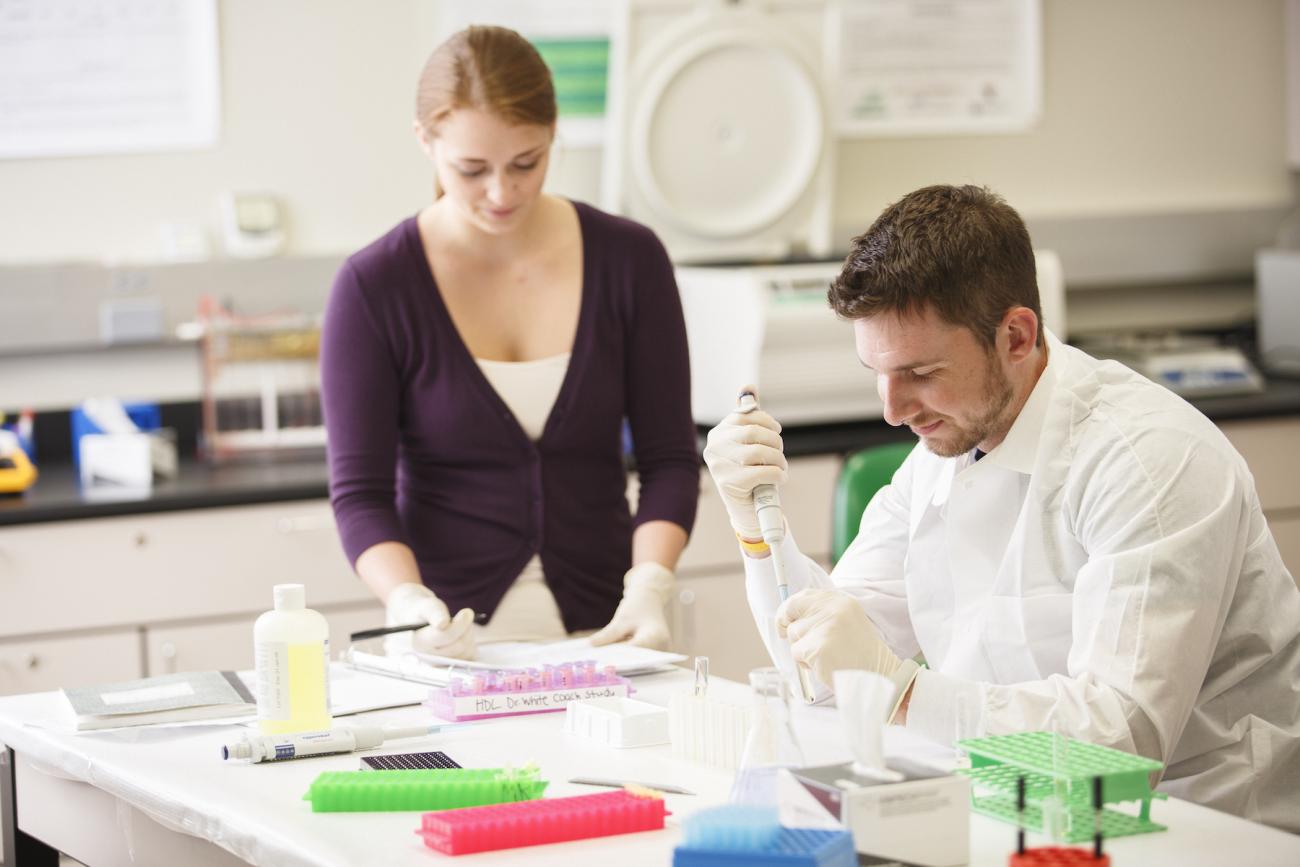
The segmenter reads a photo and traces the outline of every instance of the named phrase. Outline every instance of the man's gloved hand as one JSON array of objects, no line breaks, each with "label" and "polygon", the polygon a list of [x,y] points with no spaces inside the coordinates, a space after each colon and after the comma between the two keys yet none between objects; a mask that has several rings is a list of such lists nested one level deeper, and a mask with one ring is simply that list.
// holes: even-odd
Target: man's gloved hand
[{"label": "man's gloved hand", "polygon": [[[391,626],[427,622],[430,626],[411,632],[390,636],[385,646],[388,653],[401,652],[409,648],[420,652],[461,659],[475,659],[476,645],[473,631],[474,611],[464,607],[452,619],[445,604],[425,585],[418,583],[402,583],[392,590],[386,604],[386,624]],[[409,646],[404,640],[409,635]]]},{"label": "man's gloved hand", "polygon": [[793,594],[776,612],[775,621],[779,634],[789,637],[792,656],[796,662],[809,668],[824,685],[833,686],[833,671],[846,669],[869,670],[896,681],[905,676],[909,682],[916,669],[916,663],[902,660],[889,649],[857,600],[840,590],[809,589]]},{"label": "man's gloved hand", "polygon": [[764,411],[756,410],[746,413],[731,413],[709,432],[703,456],[728,513],[733,529],[745,539],[758,541],[762,534],[753,503],[753,488],[763,484],[781,485],[786,482],[788,465],[784,455],[779,423]]},{"label": "man's gloved hand", "polygon": [[625,575],[623,597],[610,623],[590,637],[591,644],[598,646],[626,640],[633,645],[664,651],[670,647],[671,636],[664,610],[671,597],[674,580],[673,572],[656,562],[644,562],[632,567]]}]

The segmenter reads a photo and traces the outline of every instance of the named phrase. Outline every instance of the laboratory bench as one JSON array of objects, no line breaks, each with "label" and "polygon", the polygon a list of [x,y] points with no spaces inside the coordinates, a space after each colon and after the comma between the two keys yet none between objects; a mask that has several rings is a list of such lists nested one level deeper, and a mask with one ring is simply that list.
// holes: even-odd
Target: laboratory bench
[{"label": "laboratory bench", "polygon": [[[70,463],[43,464],[37,485],[23,497],[0,498],[0,696],[200,668],[251,668],[251,624],[270,604],[270,585],[283,582],[306,583],[309,603],[328,618],[337,650],[349,632],[383,624],[383,609],[353,573],[342,552],[327,498],[327,469],[322,459],[213,466],[189,457],[182,460],[180,476],[141,493],[82,491]],[[742,567],[725,510],[706,471],[701,468],[699,512],[691,540],[679,563],[677,591],[668,611],[678,650],[693,655],[708,655],[717,674],[738,678],[767,658],[744,599]],[[1300,440],[1300,381],[1271,381],[1263,394],[1196,401],[1248,460],[1275,538],[1292,573],[1300,576],[1300,462],[1293,457]],[[788,428],[782,433],[792,467],[781,497],[802,551],[825,566],[830,566],[832,492],[844,454],[866,446],[909,439],[911,434],[878,420]],[[628,497],[636,501],[636,475],[630,474]]]}]

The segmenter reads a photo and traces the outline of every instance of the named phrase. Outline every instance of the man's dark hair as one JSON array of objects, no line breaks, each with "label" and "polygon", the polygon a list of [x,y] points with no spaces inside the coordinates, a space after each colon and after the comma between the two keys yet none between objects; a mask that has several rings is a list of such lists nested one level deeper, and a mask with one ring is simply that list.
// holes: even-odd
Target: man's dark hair
[{"label": "man's dark hair", "polygon": [[860,319],[886,313],[899,315],[923,312],[929,306],[947,323],[969,328],[978,340],[989,349],[994,345],[997,327],[1008,310],[1019,305],[1033,310],[1039,321],[1037,345],[1044,345],[1042,320],[1034,257],[1029,234],[1020,216],[1001,197],[984,187],[936,185],[916,190],[888,207],[865,233],[853,239],[851,251],[828,293],[829,304],[841,318]]}]

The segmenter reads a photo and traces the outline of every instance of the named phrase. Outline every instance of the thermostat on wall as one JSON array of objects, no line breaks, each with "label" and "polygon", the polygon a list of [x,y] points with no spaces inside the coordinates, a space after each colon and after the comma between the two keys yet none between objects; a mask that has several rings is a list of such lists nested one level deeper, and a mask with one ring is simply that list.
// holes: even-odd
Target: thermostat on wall
[{"label": "thermostat on wall", "polygon": [[273,196],[263,193],[241,193],[227,192],[220,195],[221,227],[222,235],[227,254],[237,258],[260,258],[277,254],[284,248],[285,236],[280,205]]}]

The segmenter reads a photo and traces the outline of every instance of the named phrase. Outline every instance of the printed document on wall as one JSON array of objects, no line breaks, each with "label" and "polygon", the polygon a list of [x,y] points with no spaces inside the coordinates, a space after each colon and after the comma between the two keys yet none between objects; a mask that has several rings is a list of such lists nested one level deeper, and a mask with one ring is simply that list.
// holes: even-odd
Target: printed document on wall
[{"label": "printed document on wall", "polygon": [[840,26],[831,28],[830,47],[838,73],[835,117],[838,133],[849,136],[1005,133],[1029,130],[1040,115],[1042,86],[1041,35],[1041,0],[842,0],[835,10]]},{"label": "printed document on wall", "polygon": [[0,159],[166,151],[210,147],[216,144],[219,125],[219,80],[216,0],[0,0]]}]

